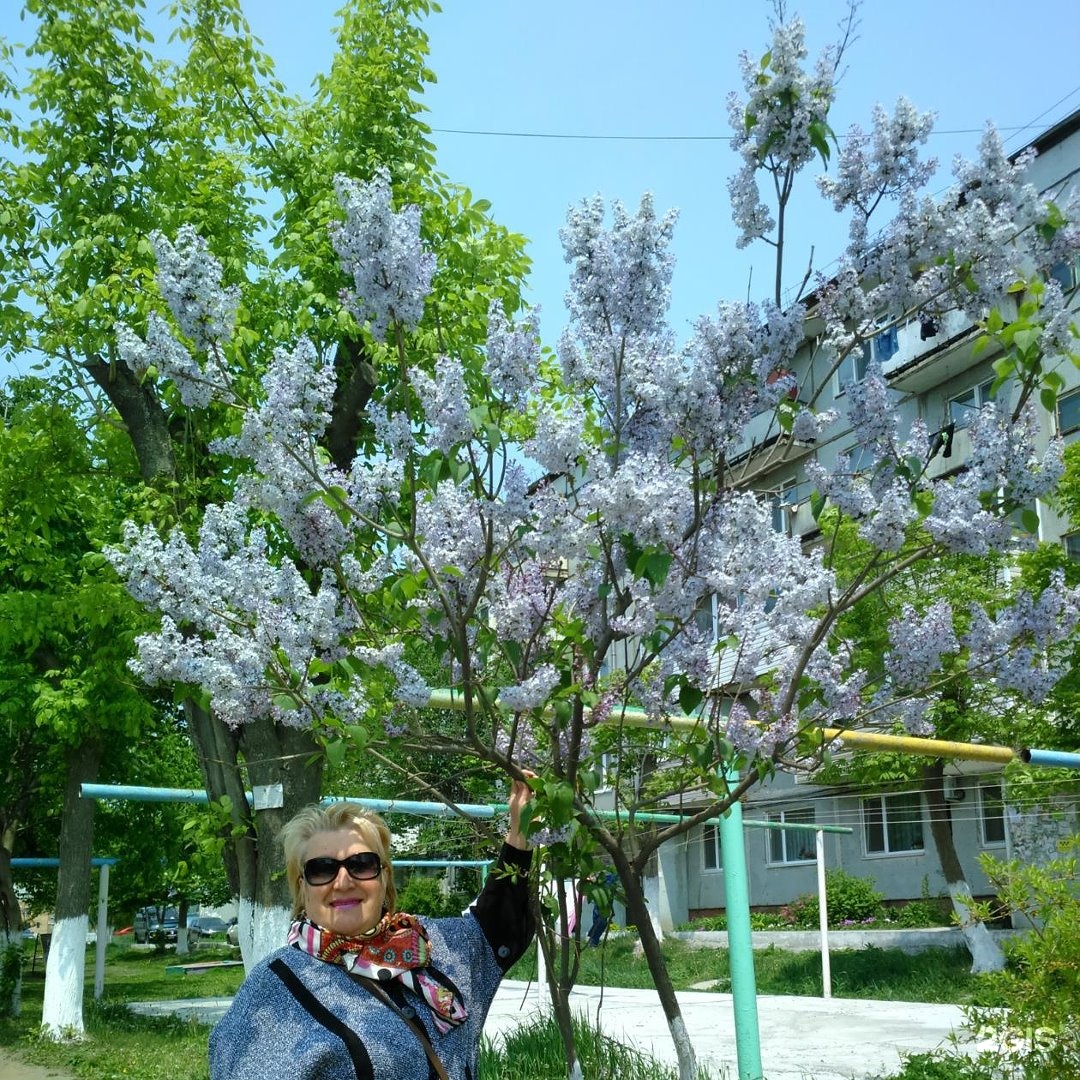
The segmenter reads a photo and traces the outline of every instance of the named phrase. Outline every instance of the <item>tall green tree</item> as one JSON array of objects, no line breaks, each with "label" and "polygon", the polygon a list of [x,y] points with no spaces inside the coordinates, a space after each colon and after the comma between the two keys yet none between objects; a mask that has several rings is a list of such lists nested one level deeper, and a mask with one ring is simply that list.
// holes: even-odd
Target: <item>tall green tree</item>
[{"label": "tall green tree", "polygon": [[[6,388],[0,438],[0,700],[7,778],[0,801],[3,847],[0,857],[1,935],[9,939],[20,930],[9,861],[22,831],[33,824],[43,836],[42,817],[63,803],[63,828],[52,831],[53,850],[33,854],[59,854],[62,868],[55,907],[57,924],[69,919],[79,925],[85,941],[94,804],[80,797],[80,783],[96,780],[110,742],[133,748],[154,711],[126,667],[136,631],[147,624],[101,555],[101,548],[119,538],[124,514],[138,508],[138,489],[129,487],[136,468],[129,446],[108,428],[88,434],[46,383],[27,379]],[[60,994],[56,1001],[58,1026],[80,1026],[68,1007],[70,995]],[[81,952],[71,959],[81,986]]]},{"label": "tall green tree", "polygon": [[[526,264],[522,239],[491,223],[485,203],[437,174],[418,95],[431,77],[421,20],[434,8],[424,0],[352,0],[341,10],[337,54],[309,102],[287,97],[245,23],[237,0],[180,0],[171,10],[177,37],[188,52],[179,62],[161,59],[142,20],[141,0],[25,0],[30,42],[16,54],[16,77],[4,87],[22,119],[1,116],[7,153],[0,167],[0,346],[7,355],[42,357],[55,379],[79,393],[102,420],[122,423],[145,483],[157,491],[158,522],[195,532],[204,501],[225,497],[240,470],[207,458],[208,441],[233,429],[230,409],[203,406],[151,371],[137,377],[119,358],[116,343],[121,322],[141,334],[165,308],[153,279],[152,232],[174,237],[182,225],[192,225],[222,261],[225,285],[247,283],[235,311],[235,349],[219,358],[242,383],[254,379],[276,347],[302,333],[337,372],[338,395],[324,445],[332,460],[347,464],[370,436],[363,409],[376,383],[393,386],[400,377],[400,352],[376,345],[338,299],[346,280],[330,247],[327,228],[341,213],[334,192],[335,176],[368,178],[377,164],[388,169],[402,198],[423,203],[428,240],[447,255],[424,328],[426,364],[443,348],[476,349],[491,299],[515,309]],[[225,862],[244,917],[268,943],[279,938],[288,903],[271,840],[282,821],[319,795],[324,757],[318,733],[263,720],[235,731],[222,724],[203,695],[190,688],[181,701],[209,793],[232,808]],[[252,786],[283,794],[250,813],[244,792]],[[254,910],[276,913],[273,918],[248,919]]]}]

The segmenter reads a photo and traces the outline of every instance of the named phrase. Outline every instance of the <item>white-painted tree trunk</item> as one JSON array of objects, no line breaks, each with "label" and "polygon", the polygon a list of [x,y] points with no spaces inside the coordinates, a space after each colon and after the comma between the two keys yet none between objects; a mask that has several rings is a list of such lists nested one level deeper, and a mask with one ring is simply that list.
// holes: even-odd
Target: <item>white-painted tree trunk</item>
[{"label": "white-painted tree trunk", "polygon": [[643,889],[648,907],[650,920],[656,937],[658,941],[663,941],[663,931],[660,918],[661,896],[661,883],[659,875],[643,877]]},{"label": "white-painted tree trunk", "polygon": [[696,1054],[681,1014],[669,1019],[669,1028],[678,1058],[680,1080],[697,1080]]},{"label": "white-painted tree trunk", "polygon": [[10,987],[10,996],[4,1001],[0,1001],[0,1015],[7,1015],[18,1018],[21,1014],[22,964],[22,941],[19,933],[10,934],[4,930],[0,935],[0,967],[6,962],[8,950],[13,951],[17,964],[14,984]]},{"label": "white-painted tree trunk", "polygon": [[972,957],[971,973],[975,974],[1003,970],[1006,962],[1002,949],[991,937],[985,924],[974,919],[971,914],[972,894],[966,881],[948,883],[948,888],[954,910],[961,930]]},{"label": "white-painted tree trunk", "polygon": [[240,898],[238,917],[238,939],[246,972],[250,970],[261,959],[287,943],[287,937],[292,918],[290,910],[285,907],[267,907],[256,905],[248,898]]},{"label": "white-painted tree trunk", "polygon": [[55,1040],[82,1036],[84,1032],[82,1010],[88,925],[88,917],[83,915],[60,920],[54,926],[47,963],[42,1018],[42,1034]]}]

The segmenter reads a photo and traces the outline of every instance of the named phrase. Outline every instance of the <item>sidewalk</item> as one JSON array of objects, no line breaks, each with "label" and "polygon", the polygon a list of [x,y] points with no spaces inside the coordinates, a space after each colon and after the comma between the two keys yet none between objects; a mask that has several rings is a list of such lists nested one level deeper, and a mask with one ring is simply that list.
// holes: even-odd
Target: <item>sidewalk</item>
[{"label": "sidewalk", "polygon": [[[947,1044],[951,1033],[961,1031],[962,1011],[958,1006],[914,1003],[763,995],[757,999],[764,1080],[857,1080],[898,1071],[903,1053],[925,1052]],[[676,1059],[666,1022],[654,991],[587,987],[576,988],[571,997],[578,1012],[599,1019],[604,1031],[621,1042],[633,1045],[674,1066]],[[687,991],[677,994],[688,1031],[702,1065],[710,1067],[719,1080],[726,1068],[728,1080],[738,1077],[731,994]],[[523,982],[504,981],[489,1012],[484,1033],[494,1040],[536,1015],[539,1004],[538,989]],[[230,998],[140,1003],[130,1007],[145,1014],[172,1013],[211,1024],[226,1010]],[[10,1080],[24,1080],[24,1076],[15,1073]],[[25,1080],[38,1080],[32,1073]],[[0,1080],[9,1079],[1,1070]]]},{"label": "sidewalk", "polygon": [[[957,1006],[901,1002],[778,996],[758,996],[758,1012],[763,1075],[768,1080],[852,1080],[898,1071],[902,1053],[924,1052],[946,1045],[952,1032],[961,1032],[962,1010]],[[580,987],[571,996],[578,1011],[594,1018],[599,1014],[602,1030],[622,1042],[635,1045],[672,1066],[677,1060],[662,1010],[655,991],[606,988]],[[731,994],[687,991],[677,994],[686,1026],[701,1064],[732,1080],[738,1076]],[[526,995],[526,983],[503,983],[488,1018],[484,1032],[494,1038],[536,1012],[538,997],[535,987]]]},{"label": "sidewalk", "polygon": [[0,1048],[0,1080],[73,1080],[72,1075],[50,1067],[43,1067],[24,1063],[10,1055],[10,1051]]}]

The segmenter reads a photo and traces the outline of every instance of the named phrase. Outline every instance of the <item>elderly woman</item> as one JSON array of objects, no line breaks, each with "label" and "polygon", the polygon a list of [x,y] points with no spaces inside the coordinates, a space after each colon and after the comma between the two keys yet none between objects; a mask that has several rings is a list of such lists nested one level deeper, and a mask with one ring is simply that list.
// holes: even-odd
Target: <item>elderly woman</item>
[{"label": "elderly woman", "polygon": [[388,826],[379,817],[350,802],[305,808],[285,826],[282,837],[294,914],[288,945],[265,958],[252,970],[209,1039],[211,1080],[467,1080],[476,1078],[478,1047],[485,1018],[502,976],[523,953],[534,933],[526,883],[531,855],[520,828],[521,809],[532,795],[526,783],[515,781],[510,794],[510,825],[500,856],[475,904],[463,917],[428,919],[396,911]]}]

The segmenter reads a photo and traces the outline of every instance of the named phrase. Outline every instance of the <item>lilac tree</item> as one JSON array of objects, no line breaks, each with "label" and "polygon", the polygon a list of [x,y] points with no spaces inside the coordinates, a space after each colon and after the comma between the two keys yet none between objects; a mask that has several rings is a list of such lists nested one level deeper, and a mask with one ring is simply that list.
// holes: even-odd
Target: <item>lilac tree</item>
[{"label": "lilac tree", "polygon": [[[304,338],[277,349],[257,391],[245,389],[222,358],[228,321],[209,255],[193,231],[157,240],[160,286],[175,319],[146,338],[120,332],[124,362],[235,412],[234,432],[211,447],[238,479],[232,501],[207,507],[197,539],[133,526],[112,559],[137,597],[161,613],[161,631],[141,638],[135,668],[149,682],[198,684],[229,726],[268,716],[281,725],[337,732],[373,750],[390,743],[482,760],[515,777],[526,767],[540,773],[529,827],[554,878],[591,876],[602,859],[614,867],[668,1018],[685,1080],[695,1076],[694,1055],[647,910],[640,877],[659,846],[727,808],[782,762],[820,757],[823,728],[898,721],[923,731],[929,689],[960,673],[983,672],[1020,691],[1038,691],[1052,676],[1055,652],[1077,625],[1080,595],[1058,585],[955,624],[945,609],[891,627],[892,679],[870,680],[844,636],[842,617],[920,559],[1012,548],[1011,512],[1054,489],[1061,455],[1035,451],[1034,396],[1055,389],[1054,368],[1073,348],[1063,297],[1030,269],[1075,252],[1080,236],[1064,210],[1040,199],[989,132],[976,162],[956,166],[956,186],[938,201],[921,193],[932,169],[917,157],[928,123],[901,103],[893,117],[878,111],[871,134],[849,138],[824,193],[852,220],[850,245],[837,272],[801,301],[720,304],[680,346],[666,324],[674,215],[587,200],[571,211],[562,236],[571,272],[568,327],[552,359],[541,350],[536,323],[492,302],[483,352],[444,350],[430,373],[413,364],[426,297],[441,254],[420,242],[422,214],[396,205],[388,175],[338,187],[342,216],[331,237],[351,284],[343,295],[370,348],[397,376],[375,388],[366,409],[371,435],[348,463],[324,451],[335,391],[334,370]],[[853,521],[866,546],[862,563],[838,577],[822,549],[777,532],[756,482],[794,445],[830,432],[839,419],[789,395],[809,351],[836,367],[890,322],[957,311],[1000,340],[1002,380],[1013,379],[1015,408],[988,405],[973,426],[967,470],[947,477],[932,467],[940,448],[920,421],[903,430],[879,369],[850,392],[849,426],[877,464],[868,472],[818,468],[816,508]],[[806,82],[799,23],[778,25],[773,50],[747,77],[788,88],[783,109],[748,107],[743,124],[753,132],[735,194],[737,216],[752,236],[774,227],[747,192],[758,170],[800,169],[827,138],[828,70]],[[556,889],[549,920],[562,932],[544,939],[571,1075],[580,1075],[565,1003],[574,960],[564,889]],[[411,663],[410,644],[420,639],[444,662],[442,681],[460,707],[459,730],[436,735],[424,726],[432,689]],[[693,785],[709,797],[676,825],[642,831],[633,813]],[[616,760],[615,821],[598,813],[600,753]],[[1002,299],[1020,281],[1037,303],[1006,324]],[[370,688],[390,682],[399,708],[382,716]],[[885,205],[895,215],[871,245],[869,219]],[[758,451],[747,430],[765,417],[773,435]],[[1014,325],[1022,317],[1036,330],[1021,339]]]}]

